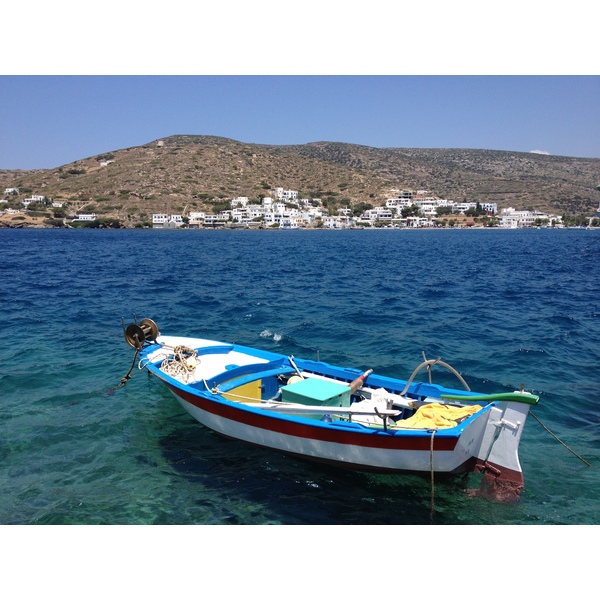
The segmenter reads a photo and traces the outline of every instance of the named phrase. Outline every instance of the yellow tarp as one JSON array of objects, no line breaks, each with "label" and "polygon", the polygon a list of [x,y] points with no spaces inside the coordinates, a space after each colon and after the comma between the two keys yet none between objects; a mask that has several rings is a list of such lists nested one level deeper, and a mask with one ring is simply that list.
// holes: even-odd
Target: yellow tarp
[{"label": "yellow tarp", "polygon": [[403,428],[436,429],[453,427],[482,408],[480,405],[476,405],[465,407],[459,407],[436,403],[432,403],[419,407],[413,416],[405,420],[398,421],[395,426]]}]

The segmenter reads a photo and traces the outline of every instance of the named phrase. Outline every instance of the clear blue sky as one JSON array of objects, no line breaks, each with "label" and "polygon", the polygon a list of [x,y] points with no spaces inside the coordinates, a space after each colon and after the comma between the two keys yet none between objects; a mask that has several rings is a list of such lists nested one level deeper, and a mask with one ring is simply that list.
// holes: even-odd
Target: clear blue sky
[{"label": "clear blue sky", "polygon": [[0,169],[53,168],[81,158],[142,144],[174,134],[215,135],[251,143],[278,144],[300,144],[317,141],[347,142],[377,147],[450,147],[542,152],[577,157],[600,157],[600,76],[80,76],[0,76]]}]

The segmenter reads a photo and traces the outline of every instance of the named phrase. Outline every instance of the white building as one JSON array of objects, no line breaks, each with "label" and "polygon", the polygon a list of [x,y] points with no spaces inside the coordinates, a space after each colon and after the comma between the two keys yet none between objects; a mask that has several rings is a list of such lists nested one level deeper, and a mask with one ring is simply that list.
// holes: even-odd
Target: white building
[{"label": "white building", "polygon": [[289,190],[284,190],[282,198],[285,201],[296,201],[298,198],[299,191]]},{"label": "white building", "polygon": [[152,217],[152,221],[153,227],[156,226],[161,226],[168,222],[170,215],[166,214],[153,214]]},{"label": "white building", "polygon": [[298,218],[295,216],[289,216],[283,215],[279,222],[279,229],[299,229],[300,224]]},{"label": "white building", "polygon": [[426,217],[412,216],[405,219],[399,220],[402,225],[406,227],[418,228],[427,227],[431,227],[431,221]]},{"label": "white building", "polygon": [[347,215],[338,215],[334,216],[328,216],[324,217],[323,222],[325,227],[329,229],[347,229],[354,224],[354,220]]},{"label": "white building", "polygon": [[208,214],[205,216],[204,223],[205,226],[214,227],[218,225],[223,226],[229,221],[231,216],[229,211],[223,211],[218,214]]},{"label": "white building", "polygon": [[246,208],[245,207],[241,208],[236,208],[231,209],[233,210],[230,213],[233,221],[240,222],[242,222],[248,219],[248,212]]},{"label": "white building", "polygon": [[346,207],[340,207],[342,208],[338,208],[337,212],[341,215],[346,216],[352,216],[353,212],[354,211],[350,208]]},{"label": "white building", "polygon": [[393,217],[393,213],[389,208],[380,206],[365,211],[360,219],[372,222],[381,221],[391,221]]},{"label": "white building", "polygon": [[75,219],[72,220],[74,221],[88,221],[86,222],[95,221],[96,219],[96,214],[94,213],[91,213],[87,214],[81,214],[77,215]]},{"label": "white building", "polygon": [[248,218],[251,220],[257,219],[263,217],[267,213],[267,208],[263,205],[250,204],[247,208],[248,214]]},{"label": "white building", "polygon": [[562,217],[557,215],[552,215],[535,211],[518,211],[511,207],[502,209],[499,220],[499,226],[505,228],[524,228],[537,226],[537,223],[546,221],[549,224],[560,225],[562,222]]},{"label": "white building", "polygon": [[205,216],[204,223],[205,226],[215,226],[219,220],[219,215],[211,214]]},{"label": "white building", "polygon": [[198,229],[200,225],[204,224],[205,216],[205,212],[190,212],[188,216],[189,218],[188,226],[191,228]]},{"label": "white building", "polygon": [[423,215],[429,219],[434,219],[437,215],[437,208],[447,206],[447,201],[443,200],[444,201],[430,197],[417,200],[414,203],[419,209],[422,215]]},{"label": "white building", "polygon": [[39,202],[43,202],[45,199],[45,197],[40,195],[32,195],[31,197],[23,199],[22,204],[27,207],[29,204]]},{"label": "white building", "polygon": [[464,202],[462,203],[454,203],[452,206],[452,211],[455,213],[459,213],[464,214],[467,210],[472,209],[476,209],[477,207],[477,203],[471,202]]},{"label": "white building", "polygon": [[424,201],[423,199],[417,200],[413,197],[406,197],[402,198],[398,197],[399,198],[393,198],[386,200],[386,207],[391,209],[397,213],[395,214],[401,214],[402,209],[409,208],[414,205],[418,205]]},{"label": "white building", "polygon": [[204,220],[205,216],[205,212],[190,212],[189,215],[190,222],[192,221],[196,221],[196,222]]},{"label": "white building", "polygon": [[498,213],[497,204],[495,203],[479,203],[480,207],[486,211],[487,213],[496,214]]},{"label": "white building", "polygon": [[533,213],[529,211],[518,211],[510,207],[501,211],[499,226],[503,228],[519,228],[532,226],[534,221]]},{"label": "white building", "polygon": [[160,213],[162,214],[153,214],[152,219],[152,224],[153,228],[171,228],[180,227],[183,223],[183,219],[182,215],[172,215],[166,214]]},{"label": "white building", "polygon": [[297,204],[301,206],[307,206],[307,207],[311,206],[322,205],[322,200],[319,198],[304,198],[297,200]]},{"label": "white building", "polygon": [[292,190],[285,190],[281,187],[273,188],[272,191],[276,198],[283,201],[293,201],[297,200],[299,192]]}]

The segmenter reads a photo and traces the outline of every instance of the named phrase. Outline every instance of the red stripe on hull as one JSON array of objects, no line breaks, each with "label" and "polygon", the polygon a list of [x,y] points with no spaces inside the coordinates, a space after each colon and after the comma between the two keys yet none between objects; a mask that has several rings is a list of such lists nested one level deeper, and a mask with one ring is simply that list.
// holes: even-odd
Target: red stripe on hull
[{"label": "red stripe on hull", "polygon": [[[323,427],[318,427],[268,415],[262,415],[255,412],[242,410],[230,405],[212,401],[190,393],[172,385],[165,381],[170,390],[184,401],[202,410],[218,416],[227,419],[250,426],[286,435],[321,441],[331,442],[348,445],[396,450],[408,450],[429,451],[431,446],[431,433],[426,431],[409,436],[393,435],[380,430],[366,430],[361,432]],[[458,437],[445,437],[437,435],[434,441],[434,447],[436,451],[453,451],[458,441]]]}]

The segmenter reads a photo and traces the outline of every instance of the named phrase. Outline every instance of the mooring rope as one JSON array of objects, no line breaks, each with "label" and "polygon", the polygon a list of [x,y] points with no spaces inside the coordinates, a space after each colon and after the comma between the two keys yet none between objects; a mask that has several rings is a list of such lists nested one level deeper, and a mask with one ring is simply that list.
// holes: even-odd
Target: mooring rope
[{"label": "mooring rope", "polygon": [[434,428],[431,432],[430,445],[430,461],[431,483],[431,500],[430,519],[430,523],[432,523],[435,509],[434,504],[435,487],[434,478],[434,438],[436,431]]},{"label": "mooring rope", "polygon": [[117,389],[121,387],[131,378],[131,374],[135,365],[137,358],[139,354],[139,348],[136,349],[133,360],[130,368],[126,375],[121,379],[120,384],[109,389],[108,393],[110,393]]},{"label": "mooring rope", "polygon": [[549,430],[547,426],[543,424],[539,418],[530,410],[529,413],[548,433],[575,456],[578,458],[588,466],[593,467],[589,462],[584,459],[570,448],[551,431]]}]

